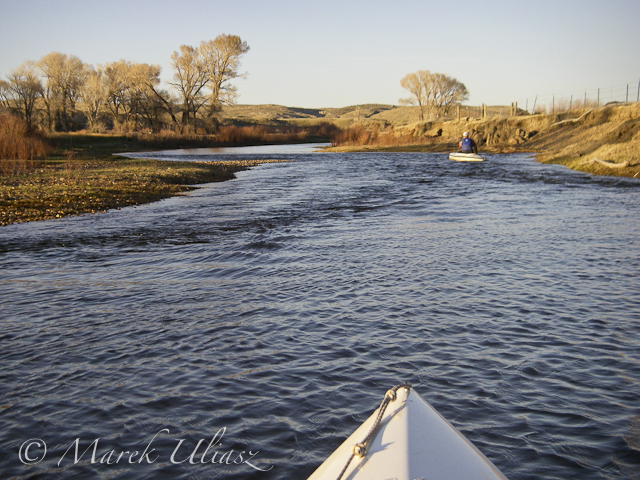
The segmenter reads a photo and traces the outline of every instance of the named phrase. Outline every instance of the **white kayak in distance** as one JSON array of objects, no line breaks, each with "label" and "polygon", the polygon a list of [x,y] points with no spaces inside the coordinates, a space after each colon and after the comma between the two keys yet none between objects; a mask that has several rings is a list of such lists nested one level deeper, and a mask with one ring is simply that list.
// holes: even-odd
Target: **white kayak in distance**
[{"label": "white kayak in distance", "polygon": [[480,162],[485,160],[485,158],[475,153],[453,152],[449,154],[449,159],[452,160],[462,162]]},{"label": "white kayak in distance", "polygon": [[416,392],[409,385],[403,384],[389,390],[379,408],[320,465],[307,480],[417,480],[507,480],[505,476],[467,439]]}]

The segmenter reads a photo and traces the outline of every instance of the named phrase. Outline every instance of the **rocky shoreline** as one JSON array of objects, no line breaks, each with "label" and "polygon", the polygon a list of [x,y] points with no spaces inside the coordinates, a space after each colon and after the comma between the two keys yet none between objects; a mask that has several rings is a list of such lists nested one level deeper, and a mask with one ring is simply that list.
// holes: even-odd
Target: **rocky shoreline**
[{"label": "rocky shoreline", "polygon": [[180,162],[148,160],[119,160],[83,160],[50,165],[22,175],[0,176],[0,225],[58,218],[78,215],[103,213],[110,209],[115,209],[157,201],[195,189],[195,185],[228,180],[234,178],[234,173],[258,164],[282,160],[264,160],[208,163],[204,162]]}]

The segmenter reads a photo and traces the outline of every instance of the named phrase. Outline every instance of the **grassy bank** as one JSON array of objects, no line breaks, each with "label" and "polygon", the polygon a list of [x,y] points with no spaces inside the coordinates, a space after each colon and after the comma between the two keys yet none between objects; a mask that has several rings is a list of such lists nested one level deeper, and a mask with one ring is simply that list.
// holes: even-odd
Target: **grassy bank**
[{"label": "grassy bank", "polygon": [[624,105],[614,105],[557,114],[547,114],[481,119],[466,119],[458,121],[428,122],[389,126],[383,131],[378,124],[355,126],[341,136],[329,151],[414,151],[447,152],[457,149],[457,143],[464,131],[469,131],[478,144],[481,151],[490,153],[526,152],[535,153],[539,162],[561,164],[573,169],[599,175],[608,175],[640,177],[640,103]]}]

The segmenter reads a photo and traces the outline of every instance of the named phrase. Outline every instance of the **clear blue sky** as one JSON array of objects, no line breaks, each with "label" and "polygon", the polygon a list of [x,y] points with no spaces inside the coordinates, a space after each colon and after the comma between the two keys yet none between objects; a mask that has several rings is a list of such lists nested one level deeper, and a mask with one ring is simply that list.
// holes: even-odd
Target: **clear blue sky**
[{"label": "clear blue sky", "polygon": [[508,104],[540,96],[539,103],[554,95],[581,95],[585,89],[603,88],[603,98],[613,86],[619,91],[629,82],[634,101],[640,75],[640,0],[472,0],[314,0],[0,0],[0,74],[2,78],[26,60],[36,60],[53,51],[75,55],[92,66],[122,59],[161,65],[163,80],[171,78],[170,55],[183,44],[195,46],[222,33],[238,35],[252,48],[242,61],[242,71],[249,75],[235,82],[240,93],[239,104],[269,103],[301,107],[338,107],[366,103],[396,104],[405,95],[399,80],[408,73],[424,69],[451,75],[466,85],[470,93],[469,104]]}]

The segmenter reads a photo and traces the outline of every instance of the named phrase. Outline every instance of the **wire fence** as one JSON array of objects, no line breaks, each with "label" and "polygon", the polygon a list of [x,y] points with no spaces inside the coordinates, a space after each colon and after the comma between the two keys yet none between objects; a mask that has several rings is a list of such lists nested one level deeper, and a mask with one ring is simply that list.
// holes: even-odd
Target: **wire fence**
[{"label": "wire fence", "polygon": [[587,88],[570,92],[563,92],[541,95],[537,94],[530,97],[523,98],[506,106],[489,106],[484,104],[479,106],[461,105],[446,115],[436,117],[441,120],[466,119],[476,119],[500,117],[506,117],[525,114],[552,113],[559,113],[586,108],[592,108],[612,104],[636,102],[640,102],[640,80],[608,87]]},{"label": "wire fence", "polygon": [[587,88],[579,90],[540,95],[537,94],[530,97],[520,99],[517,103],[518,109],[532,114],[537,113],[558,113],[588,107],[599,107],[607,104],[636,102],[640,101],[640,80],[636,81],[607,87]]}]

